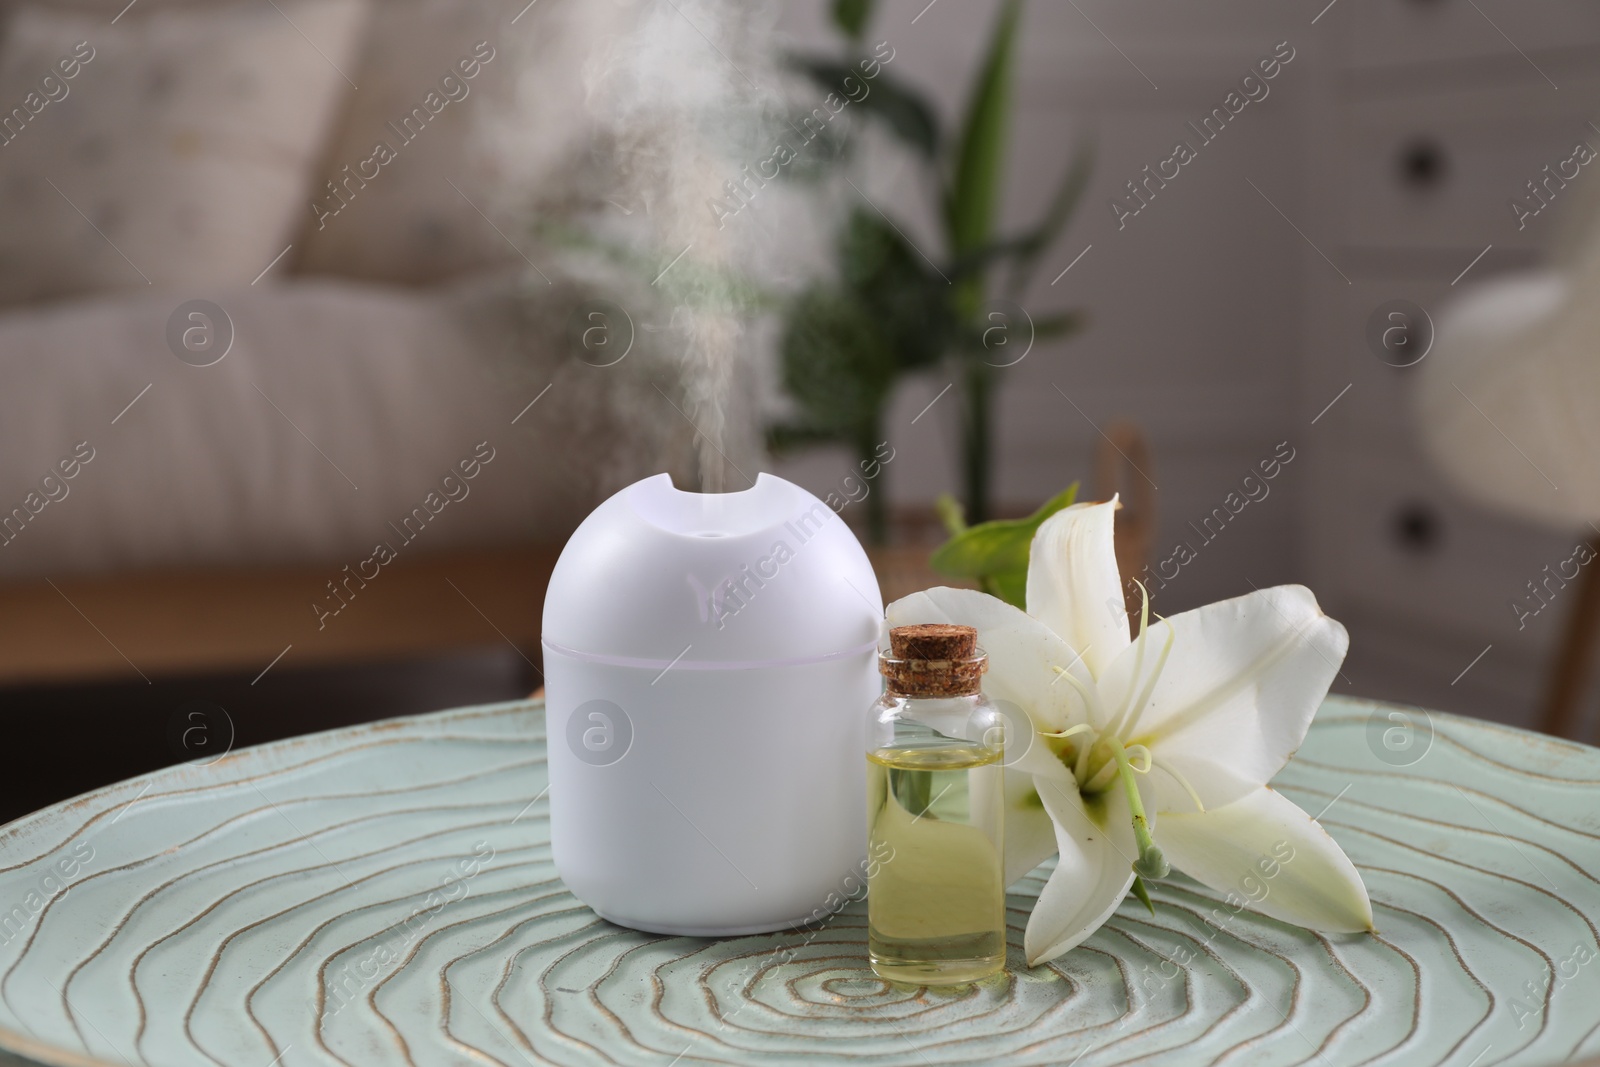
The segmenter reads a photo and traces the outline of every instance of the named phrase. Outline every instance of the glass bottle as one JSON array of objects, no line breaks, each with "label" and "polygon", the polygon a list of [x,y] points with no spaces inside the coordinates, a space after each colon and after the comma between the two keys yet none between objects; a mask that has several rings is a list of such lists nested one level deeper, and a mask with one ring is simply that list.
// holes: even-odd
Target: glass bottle
[{"label": "glass bottle", "polygon": [[1006,950],[1003,819],[1003,717],[981,692],[980,677],[988,663],[972,627],[932,624],[892,628],[888,653],[880,653],[880,670],[888,680],[885,693],[871,709],[867,745],[869,854],[878,861],[868,871],[868,942],[872,969],[880,978],[922,985],[968,983],[1003,970]]}]

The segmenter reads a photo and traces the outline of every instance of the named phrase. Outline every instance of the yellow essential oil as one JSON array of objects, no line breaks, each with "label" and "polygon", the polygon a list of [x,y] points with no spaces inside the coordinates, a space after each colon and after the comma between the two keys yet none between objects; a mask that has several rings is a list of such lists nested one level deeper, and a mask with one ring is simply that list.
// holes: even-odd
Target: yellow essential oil
[{"label": "yellow essential oil", "polygon": [[1003,866],[1002,752],[988,746],[959,744],[881,749],[868,755],[870,855],[889,857],[869,875],[868,941],[872,970],[881,978],[917,984],[957,984],[979,979],[1003,970],[1006,948]]}]

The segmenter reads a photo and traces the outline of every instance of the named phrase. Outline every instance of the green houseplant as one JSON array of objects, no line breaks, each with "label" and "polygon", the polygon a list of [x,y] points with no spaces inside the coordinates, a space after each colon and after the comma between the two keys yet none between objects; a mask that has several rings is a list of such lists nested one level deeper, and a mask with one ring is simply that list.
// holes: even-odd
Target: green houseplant
[{"label": "green houseplant", "polygon": [[[849,93],[866,121],[878,123],[911,150],[931,188],[939,190],[941,247],[928,256],[905,236],[904,228],[862,197],[843,222],[836,244],[837,274],[804,287],[786,306],[780,347],[782,380],[797,409],[794,418],[769,428],[769,443],[777,452],[811,441],[846,443],[866,462],[883,436],[883,411],[901,377],[942,364],[952,365],[962,396],[962,495],[966,518],[976,524],[989,518],[994,396],[1001,369],[1014,359],[1000,357],[1000,345],[1025,350],[1034,340],[1067,336],[1083,324],[1078,312],[1031,318],[1016,305],[1041,259],[1070,219],[1088,180],[1092,154],[1082,147],[1075,151],[1040,220],[1021,234],[1002,235],[997,218],[1005,170],[1022,0],[1004,0],[958,128],[947,132],[925,96],[885,69],[874,76],[869,93]],[[824,90],[850,92],[850,78],[862,58],[874,0],[832,0],[832,18],[844,41],[838,56],[793,56],[794,65]],[[876,544],[887,540],[886,496],[880,490],[867,498],[869,538]],[[848,144],[834,137],[831,163],[805,169],[813,174],[837,167],[848,155]]]}]

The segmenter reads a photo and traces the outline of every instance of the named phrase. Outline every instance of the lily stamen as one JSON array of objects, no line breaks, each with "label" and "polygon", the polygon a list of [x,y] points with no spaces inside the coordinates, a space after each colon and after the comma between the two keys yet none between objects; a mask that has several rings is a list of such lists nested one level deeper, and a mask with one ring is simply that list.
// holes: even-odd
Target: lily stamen
[{"label": "lily stamen", "polygon": [[1086,789],[1087,785],[1084,781],[1086,775],[1089,757],[1094,746],[1094,742],[1080,746],[1073,768],[1073,775],[1080,783],[1080,790]]},{"label": "lily stamen", "polygon": [[[1124,747],[1129,757],[1131,769],[1136,773],[1147,774],[1154,765],[1154,759],[1148,747],[1142,744],[1131,744]],[[1143,756],[1145,766],[1141,767],[1132,762],[1136,756]]]},{"label": "lily stamen", "polygon": [[1084,702],[1088,717],[1092,721],[1104,721],[1104,710],[1099,701],[1097,691],[1087,686],[1067,669],[1052,665],[1052,669],[1058,674],[1058,680],[1064,677]]},{"label": "lily stamen", "polygon": [[1152,758],[1152,766],[1156,767],[1173,778],[1186,792],[1198,811],[1203,814],[1206,809],[1197,792],[1188,780],[1175,768],[1165,761],[1157,761]]},{"label": "lily stamen", "polygon": [[[1161,651],[1158,655],[1153,669],[1130,706],[1131,713],[1126,724],[1120,724],[1119,736],[1134,736],[1143,712],[1148,706],[1156,684],[1166,666],[1171,651],[1175,642],[1175,631],[1169,624]],[[1158,622],[1166,622],[1164,618],[1158,616]],[[1137,681],[1138,677],[1136,672],[1132,681]]]},{"label": "lily stamen", "polygon": [[[1149,598],[1147,588],[1136,579],[1131,579],[1141,590],[1141,606],[1139,631],[1137,636],[1132,678],[1135,682],[1140,676],[1143,666],[1146,643],[1143,639],[1148,626],[1149,610]],[[1138,705],[1133,703],[1134,691],[1131,685],[1115,716],[1107,726],[1107,732],[1114,734],[1119,733],[1124,719],[1128,716],[1130,710]]]},{"label": "lily stamen", "polygon": [[[1060,678],[1065,678],[1081,696],[1085,702],[1091,719],[1098,720],[1103,719],[1096,692],[1078,679],[1069,671],[1055,666]],[[1090,752],[1095,745],[1091,743],[1079,747],[1074,763],[1073,772],[1075,778],[1082,783],[1084,777]],[[1089,723],[1079,725],[1094,729]]]},{"label": "lily stamen", "polygon": [[1091,778],[1080,785],[1080,792],[1093,793],[1103,791],[1119,773],[1119,765],[1114,757],[1100,766]]}]

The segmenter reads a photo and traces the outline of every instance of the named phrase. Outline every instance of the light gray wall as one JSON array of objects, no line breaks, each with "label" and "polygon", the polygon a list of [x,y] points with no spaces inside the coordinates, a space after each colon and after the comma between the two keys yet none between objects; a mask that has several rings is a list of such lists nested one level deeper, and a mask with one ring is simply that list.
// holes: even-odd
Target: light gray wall
[{"label": "light gray wall", "polygon": [[[1061,345],[1041,345],[1006,375],[1001,400],[997,494],[1011,508],[1029,508],[1075,478],[1088,478],[1099,425],[1124,416],[1142,425],[1154,444],[1159,524],[1155,559],[1185,539],[1199,551],[1159,598],[1168,612],[1283,581],[1306,581],[1352,632],[1352,653],[1336,689],[1532,724],[1571,598],[1519,631],[1509,603],[1546,562],[1569,554],[1575,533],[1536,528],[1463,501],[1416,450],[1405,374],[1379,364],[1361,337],[1366,317],[1382,301],[1401,296],[1437,309],[1459,292],[1449,282],[1488,243],[1498,247],[1473,270],[1473,281],[1538,263],[1577,211],[1554,212],[1544,235],[1516,232],[1505,202],[1578,134],[1600,91],[1592,72],[1600,52],[1600,8],[1575,0],[1528,5],[1510,0],[1367,0],[1160,2],[1148,0],[1035,1],[1027,6],[1006,220],[1020,226],[1038,211],[1075,137],[1091,132],[1099,155],[1088,197],[1025,303],[1034,314],[1081,306],[1092,314],[1087,332]],[[986,40],[994,2],[885,0],[870,35],[896,47],[895,72],[928,88],[955,114]],[[911,421],[951,378],[935,374],[907,385],[892,408],[892,500],[920,504],[957,485],[957,410],[949,393],[913,427]],[[1296,50],[1264,101],[1250,105],[1122,230],[1107,202],[1182,139],[1264,55],[1285,40]],[[1282,440],[1296,450],[1264,501],[1251,504],[1210,544],[1191,531]],[[1416,136],[1445,147],[1446,179],[1420,192],[1400,180],[1398,154]],[[828,41],[823,0],[790,0],[783,25],[800,41]],[[847,470],[847,456],[814,454],[779,468],[809,485],[828,486]],[[1441,536],[1427,548],[1407,547],[1396,531],[1405,508],[1420,504],[1439,519]],[[868,192],[888,191],[896,217],[911,216],[919,241],[932,231],[890,176],[877,175]],[[1055,287],[1048,281],[1089,245],[1093,247]],[[1353,387],[1325,416],[1320,413],[1347,383]]]},{"label": "light gray wall", "polygon": [[[1091,315],[1088,330],[1065,343],[1041,344],[1005,375],[1000,402],[996,497],[1011,508],[1029,508],[1089,471],[1100,428],[1116,418],[1133,418],[1152,439],[1163,557],[1191,520],[1198,522],[1280,441],[1298,444],[1293,422],[1302,305],[1296,235],[1244,180],[1250,177],[1291,215],[1302,202],[1300,127],[1308,65],[1302,53],[1269,84],[1270,96],[1246,108],[1220,137],[1121,229],[1108,202],[1146,167],[1168,157],[1178,139],[1198,141],[1184,123],[1199,120],[1289,32],[1279,3],[1208,4],[1208,10],[1082,0],[1079,5],[1034,3],[1025,10],[1016,116],[1004,218],[1019,229],[1040,213],[1077,138],[1092,137],[1097,157],[1092,185],[1072,225],[1049,256],[1024,304],[1035,316],[1080,307]],[[1298,574],[1293,531],[1299,469],[1291,463],[1264,499],[1200,554],[1160,596],[1170,611],[1266,585],[1289,580]],[[884,2],[870,34],[895,46],[894,72],[933,91],[950,117],[957,114],[988,36],[994,3]],[[952,391],[912,427],[911,421],[952,379],[937,373],[905,386],[889,418],[899,456],[890,473],[893,500],[924,503],[958,484],[958,408]],[[787,28],[803,40],[827,40],[816,0],[790,3]],[[813,457],[784,468],[817,485],[849,461]],[[915,239],[934,245],[924,205]],[[891,214],[906,215],[903,196],[888,203],[873,198]],[[1088,246],[1089,250],[1056,285],[1049,283]]]}]

